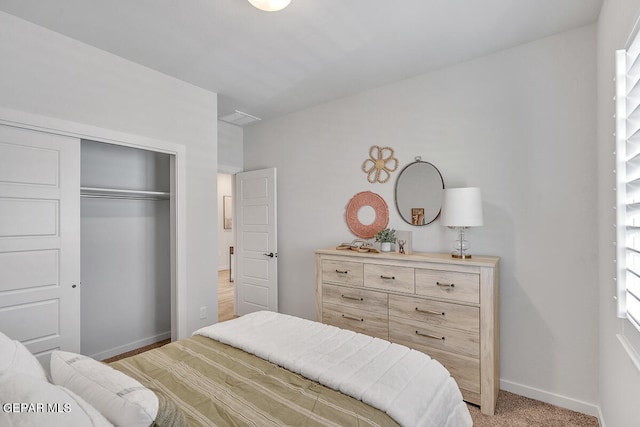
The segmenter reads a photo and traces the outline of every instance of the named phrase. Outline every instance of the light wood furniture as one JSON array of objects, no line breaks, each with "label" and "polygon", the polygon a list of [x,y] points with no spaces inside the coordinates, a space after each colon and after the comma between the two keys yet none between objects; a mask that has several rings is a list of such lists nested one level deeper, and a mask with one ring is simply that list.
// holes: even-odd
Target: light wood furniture
[{"label": "light wood furniture", "polygon": [[448,254],[414,253],[410,255],[394,253],[361,253],[349,250],[322,249],[316,251],[316,315],[318,321],[381,338],[422,351],[442,363],[456,380],[466,401],[480,406],[483,413],[493,415],[499,390],[499,316],[498,257],[475,257],[465,260],[454,259]]}]

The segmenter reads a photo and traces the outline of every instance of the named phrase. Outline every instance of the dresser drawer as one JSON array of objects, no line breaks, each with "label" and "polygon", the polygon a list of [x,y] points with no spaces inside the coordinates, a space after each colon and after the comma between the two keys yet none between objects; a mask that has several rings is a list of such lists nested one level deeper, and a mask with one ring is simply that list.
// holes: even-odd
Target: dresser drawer
[{"label": "dresser drawer", "polygon": [[373,312],[352,307],[323,303],[323,323],[331,325],[387,340],[389,339],[388,317],[386,313]]},{"label": "dresser drawer", "polygon": [[458,302],[479,303],[479,293],[480,281],[479,274],[446,271],[426,269],[416,269],[415,273],[416,287],[416,294],[450,300]]},{"label": "dresser drawer", "polygon": [[409,293],[415,293],[414,276],[414,268],[408,267],[392,266],[372,264],[364,264],[364,286],[372,288]]},{"label": "dresser drawer", "polygon": [[[461,389],[466,400],[479,405],[477,398],[481,388],[480,381],[480,365],[478,357],[471,357],[452,352],[448,346],[445,350],[439,340],[423,337],[416,334],[416,330],[429,333],[434,332],[434,337],[439,330],[432,330],[429,332],[421,325],[412,328],[405,322],[400,323],[396,322],[394,318],[390,316],[390,321],[389,340],[393,342],[407,346],[423,352],[439,362],[447,368]],[[445,338],[451,338],[450,334],[445,334]],[[479,347],[476,343],[475,347]]]},{"label": "dresser drawer", "polygon": [[389,295],[389,315],[409,319],[434,325],[438,325],[450,328],[466,330],[474,333],[479,334],[480,330],[479,307],[475,307],[426,299],[407,296]]},{"label": "dresser drawer", "polygon": [[445,352],[427,346],[416,347],[414,348],[427,354],[439,362],[448,369],[452,376],[456,381],[462,392],[464,399],[473,403],[479,404],[477,398],[470,397],[480,393],[480,364],[479,359],[468,358]]},{"label": "dresser drawer", "polygon": [[389,316],[389,331],[390,341],[396,342],[413,348],[424,347],[428,347],[473,358],[479,358],[480,347],[479,342],[479,334],[471,332],[447,328],[410,319]]},{"label": "dresser drawer", "polygon": [[346,284],[356,286],[363,286],[363,263],[345,261],[323,260],[322,263],[322,280],[325,282],[329,282],[341,284]]},{"label": "dresser drawer", "polygon": [[388,309],[388,294],[381,292],[374,291],[357,288],[350,288],[337,285],[323,284],[323,303],[346,306],[361,309],[378,313],[382,315],[386,316]]}]

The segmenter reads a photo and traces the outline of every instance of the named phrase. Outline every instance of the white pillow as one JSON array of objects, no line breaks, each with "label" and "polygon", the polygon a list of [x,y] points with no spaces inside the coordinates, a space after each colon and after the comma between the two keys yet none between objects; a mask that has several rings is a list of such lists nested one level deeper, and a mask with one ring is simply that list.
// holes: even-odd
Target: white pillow
[{"label": "white pillow", "polygon": [[23,373],[28,374],[39,380],[48,381],[46,373],[40,363],[34,355],[20,342],[7,337],[4,333],[0,332],[0,378],[14,373]]},{"label": "white pillow", "polygon": [[28,374],[22,373],[4,375],[0,381],[0,401],[2,405],[0,412],[0,425],[18,427],[37,426],[66,427],[73,426],[104,427],[113,426],[99,412],[78,396],[66,389],[35,378]]},{"label": "white pillow", "polygon": [[157,416],[159,402],[157,396],[150,390],[131,377],[104,364],[88,357],[58,350],[51,354],[50,369],[53,382],[69,389],[82,397],[98,410],[115,425],[125,427],[150,426]]}]

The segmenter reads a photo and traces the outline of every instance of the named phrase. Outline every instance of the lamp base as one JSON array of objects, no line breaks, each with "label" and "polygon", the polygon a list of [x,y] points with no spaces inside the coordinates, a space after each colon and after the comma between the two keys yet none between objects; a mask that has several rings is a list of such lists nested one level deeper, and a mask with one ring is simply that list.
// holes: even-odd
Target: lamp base
[{"label": "lamp base", "polygon": [[469,259],[473,257],[466,252],[469,247],[468,241],[464,239],[465,226],[461,226],[459,227],[451,227],[457,229],[458,233],[458,238],[454,245],[454,249],[451,253],[451,257],[458,259]]}]

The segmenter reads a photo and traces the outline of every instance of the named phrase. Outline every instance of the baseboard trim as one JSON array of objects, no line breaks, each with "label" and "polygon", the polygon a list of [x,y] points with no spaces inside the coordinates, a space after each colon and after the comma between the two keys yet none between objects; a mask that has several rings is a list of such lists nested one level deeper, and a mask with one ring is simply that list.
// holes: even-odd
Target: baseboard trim
[{"label": "baseboard trim", "polygon": [[96,360],[104,360],[149,345],[153,344],[157,342],[171,338],[171,330],[163,333],[142,339],[116,347],[90,355],[90,357]]},{"label": "baseboard trim", "polygon": [[598,413],[597,417],[599,422],[599,427],[606,427],[606,424],[604,420],[604,416],[603,415],[600,407],[598,407]]},{"label": "baseboard trim", "polygon": [[551,404],[557,406],[596,417],[599,421],[601,427],[605,427],[601,416],[602,414],[599,406],[575,399],[564,396],[506,380],[500,379],[500,389]]}]

